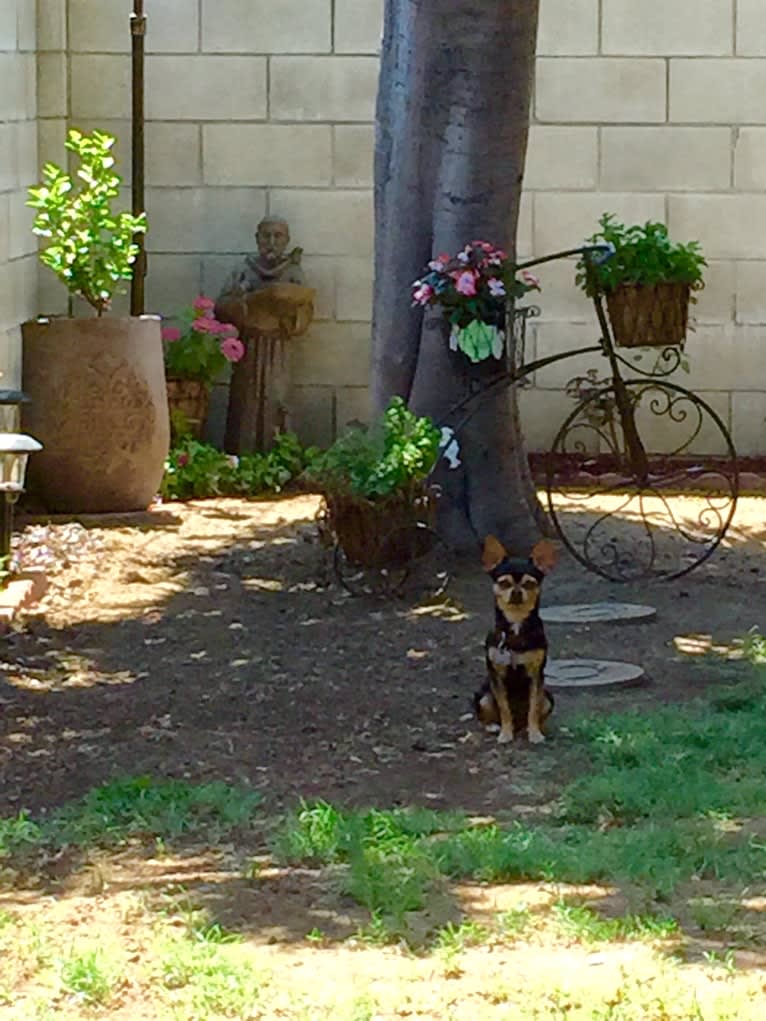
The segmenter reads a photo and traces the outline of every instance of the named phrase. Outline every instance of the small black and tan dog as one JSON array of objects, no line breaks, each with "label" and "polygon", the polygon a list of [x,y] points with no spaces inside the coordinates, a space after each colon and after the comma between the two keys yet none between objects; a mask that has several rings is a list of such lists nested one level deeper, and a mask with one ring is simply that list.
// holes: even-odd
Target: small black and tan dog
[{"label": "small black and tan dog", "polygon": [[536,744],[544,741],[543,726],[553,709],[553,697],[544,689],[544,672],[547,656],[547,642],[539,610],[542,581],[556,562],[556,549],[552,542],[542,540],[533,548],[528,559],[509,557],[503,545],[493,536],[488,536],[484,544],[482,563],[492,580],[495,600],[495,627],[487,636],[484,650],[489,679],[473,698],[478,721],[487,726],[500,724],[499,743],[511,742],[516,734],[526,729],[529,741]]}]

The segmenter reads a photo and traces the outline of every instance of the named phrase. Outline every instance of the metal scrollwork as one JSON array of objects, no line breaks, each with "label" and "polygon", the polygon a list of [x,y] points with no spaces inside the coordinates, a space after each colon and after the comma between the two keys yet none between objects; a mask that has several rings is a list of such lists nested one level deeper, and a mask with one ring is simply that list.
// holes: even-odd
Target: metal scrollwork
[{"label": "metal scrollwork", "polygon": [[[680,577],[707,560],[720,543],[733,517],[739,488],[736,456],[730,435],[717,413],[697,395],[662,379],[645,377],[607,383],[592,372],[572,380],[567,391],[579,401],[557,434],[547,466],[548,509],[561,538],[570,551],[587,568],[613,581]],[[624,386],[628,405],[646,452],[646,471],[637,472],[626,442],[624,423],[618,411],[617,386]],[[721,452],[714,460],[706,457],[704,467],[694,459],[696,446]],[[692,490],[695,500],[684,499]]]}]

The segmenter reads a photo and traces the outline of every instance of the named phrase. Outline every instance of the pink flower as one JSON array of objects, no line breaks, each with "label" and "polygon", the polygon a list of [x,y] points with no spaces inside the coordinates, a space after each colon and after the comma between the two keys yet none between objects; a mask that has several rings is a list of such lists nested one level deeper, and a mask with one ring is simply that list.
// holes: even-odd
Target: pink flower
[{"label": "pink flower", "polygon": [[488,280],[488,285],[490,293],[492,297],[502,297],[506,296],[506,290],[503,281],[493,277]]},{"label": "pink flower", "polygon": [[434,295],[434,290],[429,284],[420,284],[414,292],[413,295],[413,303],[425,306]]},{"label": "pink flower", "polygon": [[531,289],[540,289],[541,287],[540,279],[529,271],[524,270],[520,274],[523,282]]},{"label": "pink flower", "polygon": [[458,274],[456,280],[456,290],[461,294],[467,296],[475,296],[477,292],[476,287],[476,275],[473,271],[467,270]]},{"label": "pink flower", "polygon": [[221,351],[225,358],[232,362],[239,362],[244,356],[245,352],[245,348],[242,342],[238,339],[234,337],[226,337],[221,344]]},{"label": "pink flower", "polygon": [[162,339],[167,342],[174,342],[180,340],[182,334],[180,328],[172,326],[166,326],[168,327],[163,327],[161,331]]},{"label": "pink flower", "polygon": [[219,333],[223,337],[229,337],[236,338],[239,336],[237,327],[232,324],[226,323],[221,323]]},{"label": "pink flower", "polygon": [[204,315],[212,311],[215,307],[215,301],[212,299],[203,295],[199,295],[194,301],[192,307],[196,313],[198,312]]},{"label": "pink flower", "polygon": [[207,316],[202,315],[194,320],[191,325],[192,329],[198,332],[202,333],[217,334],[219,325],[217,321]]},{"label": "pink flower", "polygon": [[181,453],[177,459],[177,463],[178,467],[185,467],[189,462],[189,456],[185,453]]},{"label": "pink flower", "polygon": [[428,268],[437,272],[442,272],[447,266],[451,260],[450,254],[440,254],[437,258],[428,263]]}]

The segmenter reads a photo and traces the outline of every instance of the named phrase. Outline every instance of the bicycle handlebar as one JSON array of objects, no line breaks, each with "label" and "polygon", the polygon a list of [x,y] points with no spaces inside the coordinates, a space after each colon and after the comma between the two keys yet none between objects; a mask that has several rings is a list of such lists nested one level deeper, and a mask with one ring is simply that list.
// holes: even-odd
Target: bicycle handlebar
[{"label": "bicycle handlebar", "polygon": [[615,246],[609,242],[588,244],[555,253],[519,264],[515,267],[517,271],[530,268],[547,262],[554,261],[576,255],[582,255],[589,259],[595,265],[603,264],[615,255]]}]

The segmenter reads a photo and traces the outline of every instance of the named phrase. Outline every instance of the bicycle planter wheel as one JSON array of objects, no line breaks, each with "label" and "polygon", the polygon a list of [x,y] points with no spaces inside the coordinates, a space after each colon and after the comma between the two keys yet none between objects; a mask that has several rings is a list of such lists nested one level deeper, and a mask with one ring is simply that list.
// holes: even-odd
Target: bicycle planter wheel
[{"label": "bicycle planter wheel", "polygon": [[[689,573],[709,558],[722,541],[734,515],[738,493],[738,470],[733,442],[717,411],[694,393],[664,380],[631,379],[618,383],[624,388],[621,396],[614,382],[589,394],[567,417],[557,434],[546,462],[547,506],[558,535],[571,554],[588,569],[612,581],[625,582],[643,579],[674,579]],[[635,425],[634,433],[619,411],[620,397]],[[630,433],[639,435],[642,449],[637,454]],[[716,453],[695,454],[700,449]]]}]

